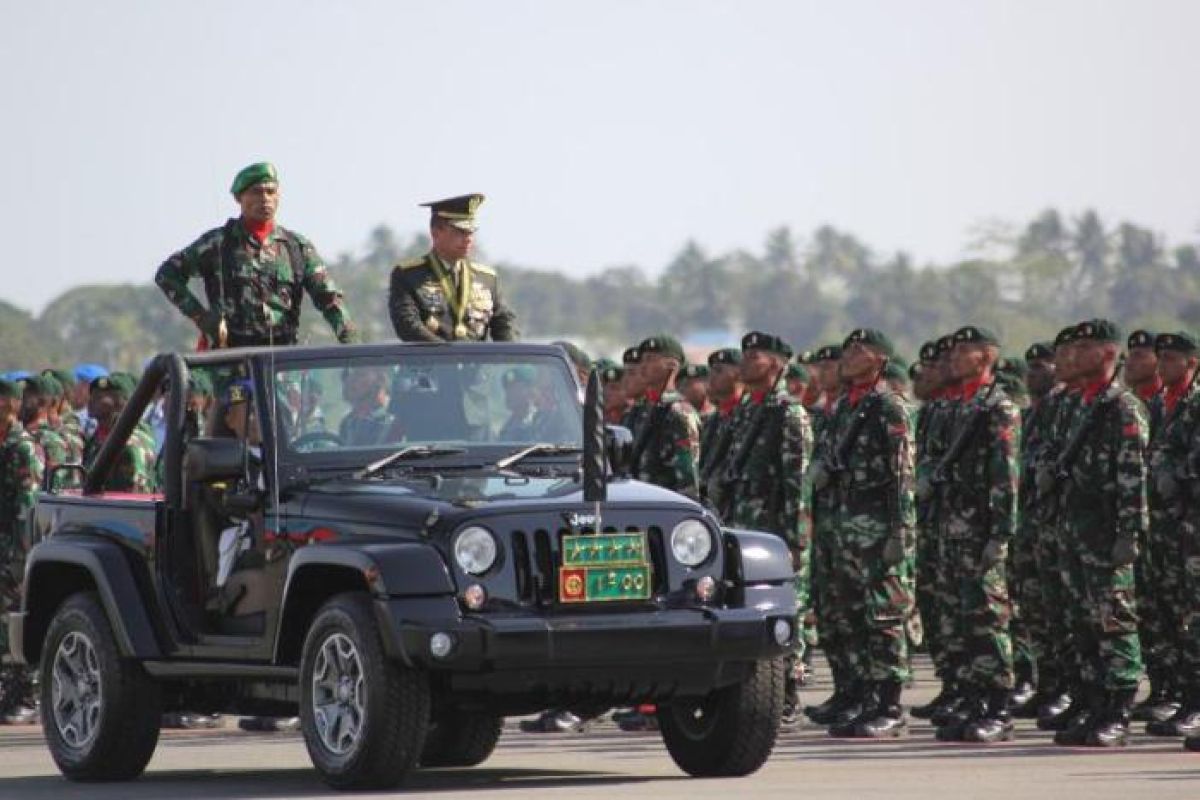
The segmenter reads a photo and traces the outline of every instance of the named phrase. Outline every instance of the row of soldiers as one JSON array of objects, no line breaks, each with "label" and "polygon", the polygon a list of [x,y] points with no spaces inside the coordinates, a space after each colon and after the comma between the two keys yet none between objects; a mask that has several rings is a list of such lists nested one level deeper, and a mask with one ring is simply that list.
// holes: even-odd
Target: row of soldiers
[{"label": "row of soldiers", "polygon": [[[796,590],[805,625],[794,676],[799,676],[808,644],[818,639],[833,672],[835,692],[803,712],[836,736],[873,738],[899,735],[907,729],[900,693],[911,677],[910,646],[925,644],[943,686],[934,701],[911,712],[933,720],[939,741],[995,742],[1013,738],[1013,716],[1035,717],[1059,744],[1110,747],[1127,743],[1132,716],[1145,719],[1152,735],[1183,736],[1188,749],[1200,749],[1200,577],[1200,501],[1200,393],[1192,392],[1200,350],[1193,335],[1137,331],[1123,341],[1116,324],[1098,318],[1066,327],[1053,342],[1035,344],[1020,358],[1002,358],[1000,338],[985,328],[970,325],[922,346],[918,362],[905,369],[887,335],[875,329],[856,329],[843,342],[798,356],[777,335],[749,332],[738,349],[717,350],[701,365],[687,365],[681,345],[671,336],[652,336],[624,353],[622,364],[600,364],[609,420],[631,428],[635,476],[703,501],[728,525],[772,531],[786,539],[793,556]],[[1148,700],[1133,708],[1142,674],[1151,678]],[[793,676],[787,701],[794,714],[799,701]]]}]

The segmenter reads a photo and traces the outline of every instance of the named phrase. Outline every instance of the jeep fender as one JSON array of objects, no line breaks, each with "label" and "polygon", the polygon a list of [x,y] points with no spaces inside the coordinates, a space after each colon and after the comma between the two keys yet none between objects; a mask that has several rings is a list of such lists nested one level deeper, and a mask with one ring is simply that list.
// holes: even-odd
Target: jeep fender
[{"label": "jeep fender", "polygon": [[36,663],[46,631],[55,608],[67,595],[90,587],[61,584],[62,568],[86,572],[99,597],[113,631],[119,651],[123,656],[144,659],[161,658],[162,652],[146,604],[138,589],[139,583],[120,545],[101,539],[63,537],[42,542],[29,553],[25,570],[26,588],[23,604],[22,655],[26,661]]},{"label": "jeep fender", "polygon": [[780,536],[764,532],[727,528],[723,530],[730,555],[736,560],[733,573],[744,584],[792,582],[794,575],[791,556],[786,543]]}]

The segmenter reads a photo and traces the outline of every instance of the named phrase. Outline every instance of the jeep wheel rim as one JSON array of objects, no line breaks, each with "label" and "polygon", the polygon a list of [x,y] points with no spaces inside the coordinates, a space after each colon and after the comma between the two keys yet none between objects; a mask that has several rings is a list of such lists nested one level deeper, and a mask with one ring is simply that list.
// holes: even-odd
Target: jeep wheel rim
[{"label": "jeep wheel rim", "polygon": [[711,695],[702,699],[684,700],[673,704],[672,709],[682,731],[690,739],[697,741],[706,740],[713,732],[717,724],[719,703],[715,697]]},{"label": "jeep wheel rim", "polygon": [[345,755],[354,749],[361,738],[365,719],[366,683],[360,656],[353,642],[345,635],[337,633],[325,639],[316,657],[312,682],[312,707],[315,726],[323,746],[335,755]]},{"label": "jeep wheel rim", "polygon": [[83,749],[92,743],[97,736],[102,709],[103,694],[99,664],[95,648],[86,635],[76,631],[68,634],[60,643],[55,654],[51,673],[53,717],[59,735],[69,747]]}]

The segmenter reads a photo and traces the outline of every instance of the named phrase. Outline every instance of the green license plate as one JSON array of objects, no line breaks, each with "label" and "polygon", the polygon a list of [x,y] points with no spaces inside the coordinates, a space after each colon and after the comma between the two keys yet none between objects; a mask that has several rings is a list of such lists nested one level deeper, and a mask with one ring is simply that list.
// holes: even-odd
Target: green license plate
[{"label": "green license plate", "polygon": [[639,600],[649,599],[651,591],[651,574],[648,556],[646,535],[642,532],[630,533],[583,535],[565,535],[562,541],[562,565],[560,569],[559,594],[561,602],[568,603]]}]

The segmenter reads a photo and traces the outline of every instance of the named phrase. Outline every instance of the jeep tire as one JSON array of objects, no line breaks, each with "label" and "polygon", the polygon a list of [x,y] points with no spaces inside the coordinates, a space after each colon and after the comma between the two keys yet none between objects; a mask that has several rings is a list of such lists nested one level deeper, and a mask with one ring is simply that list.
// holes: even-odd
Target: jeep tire
[{"label": "jeep tire", "polygon": [[65,777],[78,781],[117,781],[133,779],[142,773],[154,753],[159,737],[161,714],[161,696],[158,684],[149,677],[138,662],[121,657],[107,616],[93,591],[71,595],[57,610],[49,625],[40,661],[40,698],[44,735],[54,761]]},{"label": "jeep tire", "polygon": [[456,709],[446,709],[433,717],[420,762],[422,767],[466,767],[475,766],[486,760],[495,749],[503,728],[503,718],[487,714],[467,712]]},{"label": "jeep tire", "polygon": [[335,595],[319,609],[309,629],[303,646],[300,675],[300,711],[301,727],[310,758],[326,783],[337,789],[375,789],[395,787],[416,766],[425,742],[430,710],[430,694],[426,675],[387,659],[369,600],[363,592]]},{"label": "jeep tire", "polygon": [[717,690],[702,698],[681,698],[659,708],[658,715],[662,736],[668,752],[679,767],[692,776],[703,777],[744,776],[757,771],[769,757],[776,741],[784,700],[785,663],[782,658],[756,662],[744,682]]}]

